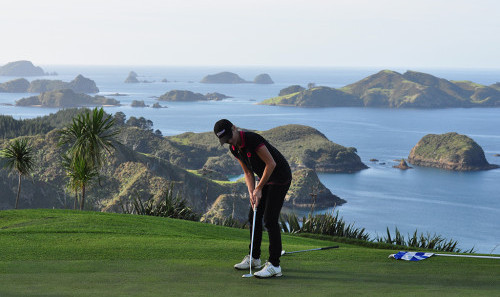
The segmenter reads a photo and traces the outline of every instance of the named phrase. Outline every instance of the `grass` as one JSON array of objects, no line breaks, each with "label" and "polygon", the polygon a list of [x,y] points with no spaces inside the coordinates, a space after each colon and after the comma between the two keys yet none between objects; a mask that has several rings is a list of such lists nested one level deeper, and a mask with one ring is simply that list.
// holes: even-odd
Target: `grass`
[{"label": "grass", "polygon": [[[437,257],[416,263],[402,262],[386,258],[395,251],[290,235],[283,235],[284,249],[288,251],[340,244],[339,249],[282,256],[282,265],[285,277],[265,280],[240,278],[245,272],[233,270],[232,265],[240,260],[247,252],[249,237],[248,230],[244,230],[194,222],[157,217],[57,210],[20,210],[16,211],[0,211],[0,296],[286,296],[332,296],[341,294],[347,296],[493,296],[500,291],[500,261],[496,260]],[[263,241],[263,258],[267,257],[267,241]]]}]

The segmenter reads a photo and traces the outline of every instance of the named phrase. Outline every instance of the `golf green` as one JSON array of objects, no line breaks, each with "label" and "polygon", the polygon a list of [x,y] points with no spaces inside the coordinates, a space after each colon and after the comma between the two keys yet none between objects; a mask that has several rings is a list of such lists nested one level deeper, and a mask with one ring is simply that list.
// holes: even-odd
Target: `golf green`
[{"label": "golf green", "polygon": [[[284,277],[268,279],[241,278],[247,271],[236,271],[231,266],[242,259],[247,252],[249,240],[248,230],[235,229],[195,222],[144,216],[58,210],[21,210],[17,211],[0,211],[0,296],[333,296],[339,294],[346,296],[500,296],[500,260],[436,257],[420,262],[405,262],[387,258],[393,251],[288,235],[283,236],[284,250],[291,251],[339,244],[338,249],[284,255],[281,262]],[[267,247],[267,241],[263,241],[263,252]]]}]

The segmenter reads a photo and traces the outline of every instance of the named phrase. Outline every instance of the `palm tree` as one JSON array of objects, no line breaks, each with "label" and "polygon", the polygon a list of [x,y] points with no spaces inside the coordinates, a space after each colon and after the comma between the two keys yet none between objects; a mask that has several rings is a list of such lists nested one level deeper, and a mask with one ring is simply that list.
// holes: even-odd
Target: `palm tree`
[{"label": "palm tree", "polygon": [[74,169],[73,162],[71,158],[68,154],[63,154],[62,156],[62,160],[61,164],[64,169],[66,173],[66,177],[68,178],[67,188],[70,192],[74,190],[75,196],[74,205],[75,206],[72,208],[76,210],[78,202],[78,191],[80,188],[79,181],[77,180],[77,176]]},{"label": "palm tree", "polygon": [[69,153],[74,156],[79,155],[85,156],[94,168],[100,169],[103,164],[105,153],[111,153],[111,149],[114,149],[117,142],[116,137],[120,131],[114,129],[114,119],[110,114],[105,118],[103,109],[94,108],[92,112],[88,110],[83,114],[76,116],[70,125],[60,131],[60,145],[70,145]]},{"label": "palm tree", "polygon": [[80,209],[84,208],[86,186],[93,178],[98,177],[98,173],[103,165],[106,154],[111,153],[111,149],[115,149],[115,144],[119,144],[115,136],[120,132],[114,128],[114,118],[109,114],[106,118],[102,108],[98,109],[96,108],[91,111],[87,110],[73,119],[72,123],[60,131],[59,145],[70,145],[65,157],[63,154],[63,166],[66,170],[73,189],[77,188],[81,188],[82,192],[82,197],[80,205]]},{"label": "palm tree", "polygon": [[85,192],[87,184],[98,175],[98,171],[82,156],[76,156],[73,160],[72,164],[75,180],[75,185],[80,187],[82,192],[80,204],[80,210],[84,210],[85,196]]},{"label": "palm tree", "polygon": [[11,142],[6,148],[0,151],[0,156],[6,159],[6,164],[3,166],[12,170],[14,169],[18,175],[18,188],[15,206],[16,210],[18,207],[19,200],[21,188],[21,177],[24,175],[29,175],[32,170],[34,166],[34,152],[32,147],[28,144],[28,140],[25,138],[23,139],[16,139]]}]

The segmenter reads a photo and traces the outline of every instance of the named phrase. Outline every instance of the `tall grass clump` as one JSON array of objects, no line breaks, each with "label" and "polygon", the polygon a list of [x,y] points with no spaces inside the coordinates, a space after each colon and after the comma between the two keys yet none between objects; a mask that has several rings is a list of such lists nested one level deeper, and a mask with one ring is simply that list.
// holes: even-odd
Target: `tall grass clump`
[{"label": "tall grass clump", "polygon": [[341,237],[358,239],[369,241],[369,236],[366,232],[365,228],[358,228],[354,227],[354,224],[347,224],[339,215],[338,211],[334,213],[333,211],[329,213],[318,215],[309,214],[308,216],[303,216],[301,220],[294,214],[282,214],[280,218],[280,224],[283,233],[307,233],[327,235]]},{"label": "tall grass clump", "polygon": [[160,199],[156,199],[152,197],[143,202],[137,192],[133,198],[132,207],[128,206],[126,207],[122,205],[122,209],[124,213],[143,215],[166,217],[186,220],[197,221],[200,219],[200,215],[195,212],[188,206],[186,201],[184,200],[179,192],[175,196],[174,194],[173,185],[168,185],[164,189]]},{"label": "tall grass clump", "polygon": [[468,250],[463,251],[457,247],[458,242],[452,239],[445,239],[441,235],[426,233],[427,234],[420,233],[419,235],[416,229],[411,236],[409,233],[406,239],[397,228],[396,226],[394,235],[391,235],[389,228],[387,228],[385,237],[381,237],[377,236],[375,239],[376,242],[383,243],[388,243],[394,245],[396,245],[412,247],[429,249],[447,252],[468,253],[474,253],[474,247]]}]

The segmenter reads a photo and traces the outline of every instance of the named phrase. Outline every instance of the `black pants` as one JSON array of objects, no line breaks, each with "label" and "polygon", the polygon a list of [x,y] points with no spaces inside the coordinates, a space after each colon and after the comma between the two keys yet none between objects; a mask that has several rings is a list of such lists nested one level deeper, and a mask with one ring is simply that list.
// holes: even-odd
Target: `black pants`
[{"label": "black pants", "polygon": [[[285,185],[267,185],[262,188],[262,197],[257,208],[257,212],[255,226],[254,242],[253,246],[252,257],[257,259],[260,258],[263,227],[263,218],[264,220],[264,224],[268,232],[269,240],[269,256],[268,261],[275,266],[279,266],[282,247],[279,219],[281,209],[287,192],[291,184],[287,184]],[[252,231],[253,211],[250,207],[249,217],[250,227],[250,237]]]}]

